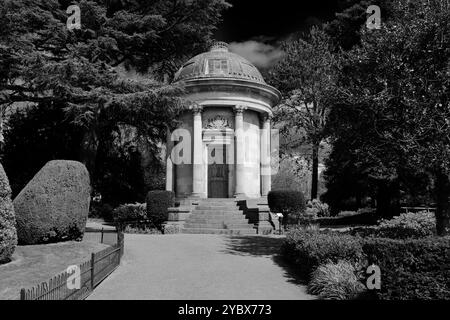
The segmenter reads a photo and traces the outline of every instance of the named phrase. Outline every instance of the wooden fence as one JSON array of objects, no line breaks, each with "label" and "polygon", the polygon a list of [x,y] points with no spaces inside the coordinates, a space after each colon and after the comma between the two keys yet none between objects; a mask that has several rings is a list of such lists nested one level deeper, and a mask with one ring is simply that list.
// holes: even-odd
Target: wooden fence
[{"label": "wooden fence", "polygon": [[20,300],[83,300],[91,293],[96,286],[100,283],[119,266],[124,250],[124,233],[118,230],[117,235],[117,243],[97,253],[92,253],[90,259],[78,265],[80,272],[80,288],[73,289],[69,289],[68,283],[68,279],[71,275],[67,271],[57,275],[48,281],[40,284],[29,289],[21,289],[20,296]]}]

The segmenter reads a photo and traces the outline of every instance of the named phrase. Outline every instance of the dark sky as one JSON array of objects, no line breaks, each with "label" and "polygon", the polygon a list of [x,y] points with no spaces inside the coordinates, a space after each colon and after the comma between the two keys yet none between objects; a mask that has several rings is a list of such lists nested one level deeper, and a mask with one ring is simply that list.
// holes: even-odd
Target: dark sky
[{"label": "dark sky", "polygon": [[228,42],[241,42],[249,40],[262,40],[267,43],[278,40],[294,32],[304,30],[312,24],[333,19],[334,15],[337,10],[337,0],[277,0],[273,1],[265,0],[227,0],[234,6],[225,12],[223,22],[216,33],[216,39]]}]

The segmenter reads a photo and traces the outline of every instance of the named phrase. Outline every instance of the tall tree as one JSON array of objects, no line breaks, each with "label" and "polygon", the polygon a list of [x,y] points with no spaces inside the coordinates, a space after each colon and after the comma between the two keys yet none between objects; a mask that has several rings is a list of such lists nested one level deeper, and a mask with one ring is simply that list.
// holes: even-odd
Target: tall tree
[{"label": "tall tree", "polygon": [[[69,117],[85,131],[80,150],[80,158],[93,174],[101,131],[120,123],[136,126],[140,132],[156,143],[164,138],[166,125],[173,121],[173,114],[183,105],[179,97],[182,87],[163,84],[160,80],[171,76],[185,57],[203,49],[209,41],[215,27],[220,20],[221,12],[229,6],[224,0],[195,0],[191,1],[165,0],[149,0],[94,1],[82,0],[76,3],[80,7],[81,19],[81,29],[68,29],[66,8],[73,2],[66,0],[0,0],[0,19],[2,26],[0,33],[0,105],[3,110],[18,102],[35,103],[53,103],[65,108]],[[149,72],[145,78],[129,79],[117,70],[118,66],[143,72]]]},{"label": "tall tree", "polygon": [[311,199],[317,198],[318,182],[319,151],[321,142],[326,138],[326,121],[331,101],[335,91],[335,82],[339,65],[339,58],[331,44],[330,38],[321,29],[313,27],[305,39],[294,40],[285,42],[282,47],[285,54],[284,58],[274,67],[270,74],[270,81],[283,92],[284,99],[277,109],[275,120],[281,124],[283,133],[288,136],[286,140],[292,150],[304,143],[310,144],[312,151],[312,176]]},{"label": "tall tree", "polygon": [[356,149],[361,164],[372,171],[387,175],[402,176],[418,172],[430,174],[434,182],[437,207],[437,229],[439,234],[444,235],[450,233],[450,185],[449,181],[450,167],[450,84],[450,11],[449,1],[439,0],[416,0],[407,2],[394,1],[395,13],[393,20],[386,22],[380,30],[363,31],[361,45],[349,53],[340,82],[340,100],[333,109],[334,118],[338,119],[336,132],[338,138],[350,141],[350,137],[356,138],[365,137],[362,146]]}]

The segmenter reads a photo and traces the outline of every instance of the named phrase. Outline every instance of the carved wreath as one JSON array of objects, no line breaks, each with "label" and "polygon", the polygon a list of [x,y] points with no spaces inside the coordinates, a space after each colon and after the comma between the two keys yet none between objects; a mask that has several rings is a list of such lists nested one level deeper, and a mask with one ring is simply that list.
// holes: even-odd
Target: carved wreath
[{"label": "carved wreath", "polygon": [[226,118],[222,116],[219,115],[213,118],[209,119],[208,119],[205,125],[205,129],[212,129],[221,130],[229,128],[229,129],[233,129],[233,126],[230,121]]}]

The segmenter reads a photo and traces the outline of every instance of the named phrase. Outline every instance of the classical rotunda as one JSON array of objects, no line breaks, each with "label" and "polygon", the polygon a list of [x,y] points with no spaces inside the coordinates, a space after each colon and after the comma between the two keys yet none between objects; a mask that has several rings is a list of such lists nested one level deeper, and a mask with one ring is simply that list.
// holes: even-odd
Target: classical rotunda
[{"label": "classical rotunda", "polygon": [[[174,82],[183,82],[186,89],[186,99],[191,102],[191,107],[180,115],[180,128],[189,133],[191,152],[187,150],[171,152],[182,139],[171,137],[168,142],[168,154],[172,154],[167,163],[167,190],[174,191],[178,199],[234,198],[243,199],[253,199],[266,197],[271,188],[270,153],[272,108],[282,99],[279,91],[266,83],[257,68],[244,58],[229,51],[227,44],[219,42],[213,45],[210,51],[196,56],[183,65],[175,76]],[[173,154],[177,157],[184,157],[185,162],[173,158]]]}]

